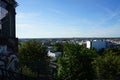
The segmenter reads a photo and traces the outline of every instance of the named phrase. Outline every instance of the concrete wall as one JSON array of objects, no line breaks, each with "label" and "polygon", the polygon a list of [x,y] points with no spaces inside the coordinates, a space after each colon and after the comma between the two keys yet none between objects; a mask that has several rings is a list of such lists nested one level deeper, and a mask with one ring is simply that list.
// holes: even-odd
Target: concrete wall
[{"label": "concrete wall", "polygon": [[[15,17],[16,13],[15,12],[15,8],[9,4],[3,8],[8,11],[8,12],[4,18],[2,18],[0,22],[1,22],[0,36],[1,37],[11,38],[15,38],[16,34],[15,36]],[[4,10],[3,9],[3,11],[4,11]]]},{"label": "concrete wall", "polygon": [[[18,39],[16,38],[15,31],[15,13],[16,15],[15,11],[15,7],[8,2],[10,1],[14,1],[12,0],[0,0],[1,1],[0,3],[5,2],[7,5],[4,7],[2,8],[5,8],[8,12],[5,17],[0,20],[0,21],[2,24],[1,23],[0,36],[0,68],[4,68],[4,69],[13,71],[14,72],[19,72],[19,63],[17,55],[18,55]],[[7,75],[12,75],[12,73],[8,73],[5,75],[9,74]],[[1,71],[0,73],[1,75]]]}]

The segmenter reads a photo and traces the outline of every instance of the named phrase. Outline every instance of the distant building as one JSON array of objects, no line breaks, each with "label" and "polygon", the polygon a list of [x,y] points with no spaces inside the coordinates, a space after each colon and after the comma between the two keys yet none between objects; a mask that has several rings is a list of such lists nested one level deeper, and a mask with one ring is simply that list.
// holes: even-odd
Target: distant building
[{"label": "distant building", "polygon": [[57,57],[61,56],[61,52],[54,51],[50,51],[49,49],[48,54],[48,56],[51,57]]},{"label": "distant building", "polygon": [[91,48],[92,44],[91,46],[91,41],[86,41],[86,46],[87,48]]},{"label": "distant building", "polygon": [[61,56],[61,52],[60,52],[53,50],[53,47],[52,46],[48,46],[48,50],[47,48],[48,53],[46,54],[50,57],[54,57],[53,58]]},{"label": "distant building", "polygon": [[107,42],[106,41],[98,40],[95,40],[91,41],[86,41],[86,48],[95,48],[96,50],[105,49],[107,46]]}]

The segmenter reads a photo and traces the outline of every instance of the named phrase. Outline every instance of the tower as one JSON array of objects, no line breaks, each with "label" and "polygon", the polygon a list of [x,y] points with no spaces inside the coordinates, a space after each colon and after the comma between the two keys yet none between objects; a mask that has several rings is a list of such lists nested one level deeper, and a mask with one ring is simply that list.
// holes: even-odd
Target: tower
[{"label": "tower", "polygon": [[[3,68],[7,70],[10,70],[11,68],[11,71],[16,72],[18,71],[18,67],[16,67],[15,62],[18,63],[17,53],[18,51],[18,38],[17,40],[15,33],[16,35],[15,26],[15,16],[16,14],[15,9],[17,5],[16,1],[14,0],[0,0],[0,66],[3,66],[1,67],[0,68],[0,69]],[[0,73],[0,80],[1,80],[1,75],[3,75],[3,73]],[[11,74],[6,74],[6,76],[9,75]],[[3,79],[3,76],[2,77]]]},{"label": "tower", "polygon": [[0,9],[1,7],[0,12],[0,37],[3,38],[15,38],[16,35],[14,34],[16,33],[15,30],[15,17],[16,13],[15,10],[17,3],[16,4],[15,0],[0,0]]},{"label": "tower", "polygon": [[18,38],[17,40],[15,33],[16,35],[15,26],[15,20],[16,22],[15,17],[16,14],[15,9],[17,5],[17,2],[14,0],[0,0],[0,45],[8,45],[12,44],[13,48],[15,48],[15,51],[17,51],[18,43],[17,45],[18,40]]}]

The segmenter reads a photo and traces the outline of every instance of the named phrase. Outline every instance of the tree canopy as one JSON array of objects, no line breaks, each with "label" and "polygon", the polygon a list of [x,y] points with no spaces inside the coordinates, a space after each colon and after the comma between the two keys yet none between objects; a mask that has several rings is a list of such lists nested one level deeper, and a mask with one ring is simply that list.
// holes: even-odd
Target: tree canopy
[{"label": "tree canopy", "polygon": [[48,57],[47,56],[47,50],[45,46],[43,45],[42,44],[42,43],[32,40],[31,41],[27,41],[19,46],[19,56],[18,54],[20,62],[20,63],[23,67],[26,66],[32,70],[33,71],[42,73],[42,74],[47,72],[48,65],[47,62]]},{"label": "tree canopy", "polygon": [[56,74],[55,75],[55,79],[58,80],[58,79],[61,80],[92,80],[96,79],[103,80],[103,79],[110,80],[119,80],[120,78],[120,48],[113,49],[109,49],[111,48],[104,50],[106,51],[102,51],[102,55],[99,53],[101,52],[99,52],[94,49],[87,49],[82,46],[81,46],[77,44],[65,44],[63,47],[63,53],[62,57],[59,58],[57,63],[58,65],[58,70]]},{"label": "tree canopy", "polygon": [[92,80],[94,75],[93,72],[94,74],[92,67],[92,62],[94,58],[95,57],[97,56],[95,52],[95,51],[87,49],[82,46],[75,44],[65,44],[64,46],[63,55],[62,57],[58,59],[58,74],[57,72],[58,79],[67,80],[77,80],[81,79],[82,80],[86,79],[90,80],[90,79]]},{"label": "tree canopy", "polygon": [[61,43],[57,43],[53,45],[54,50],[58,51],[63,52],[63,45],[65,45]]},{"label": "tree canopy", "polygon": [[119,50],[120,52],[119,48],[115,48],[117,49],[106,49],[106,52],[105,50],[104,55],[98,57],[94,60],[93,64],[96,74],[97,78],[100,79],[116,80],[120,79],[120,57]]},{"label": "tree canopy", "polygon": [[[58,66],[57,72],[54,75],[54,79],[59,80],[92,80],[96,79],[103,80],[101,79],[114,80],[119,80],[120,78],[120,48],[113,49],[109,48],[104,51],[103,51],[99,52],[94,49],[88,49],[84,47],[77,44],[69,44],[67,43],[60,46],[58,44],[56,49],[62,49],[63,51],[63,55],[57,59],[57,63],[56,63]],[[36,41],[28,41],[20,45],[19,52],[19,58],[21,62],[23,61],[30,62],[34,61],[37,62],[41,61],[43,62],[47,60],[47,56],[46,47],[40,43]],[[35,65],[40,67],[42,65],[38,66],[36,62]],[[61,47],[63,48],[58,48],[58,46]],[[102,56],[100,53],[102,52]]]}]

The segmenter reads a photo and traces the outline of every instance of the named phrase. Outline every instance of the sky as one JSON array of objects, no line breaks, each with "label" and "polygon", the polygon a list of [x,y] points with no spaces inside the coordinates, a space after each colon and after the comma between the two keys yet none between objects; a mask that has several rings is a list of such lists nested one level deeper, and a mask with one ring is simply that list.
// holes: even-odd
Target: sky
[{"label": "sky", "polygon": [[64,38],[83,37],[120,37],[120,0],[15,0],[18,2],[18,6],[16,9],[16,36],[19,38]]}]

